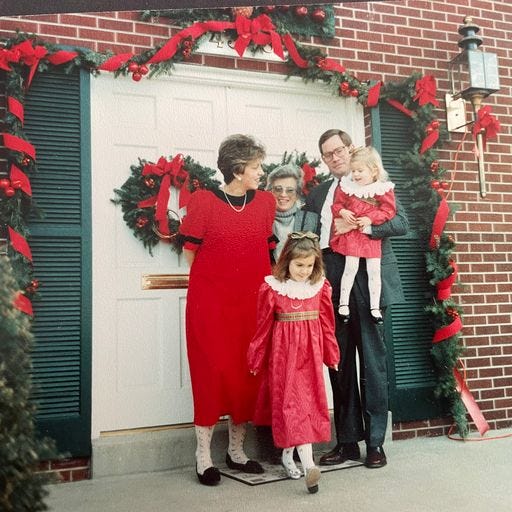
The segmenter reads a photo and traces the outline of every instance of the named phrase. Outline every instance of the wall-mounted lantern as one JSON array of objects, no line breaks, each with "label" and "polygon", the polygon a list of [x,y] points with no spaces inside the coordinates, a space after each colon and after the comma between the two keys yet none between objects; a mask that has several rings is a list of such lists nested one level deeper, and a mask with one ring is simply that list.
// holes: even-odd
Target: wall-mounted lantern
[{"label": "wall-mounted lantern", "polygon": [[[449,64],[449,74],[451,93],[446,95],[447,123],[449,131],[466,131],[465,99],[471,102],[475,120],[482,103],[482,99],[499,90],[500,88],[499,82],[498,63],[496,54],[479,51],[482,40],[476,33],[481,29],[474,24],[471,17],[464,17],[464,25],[457,30],[462,37],[457,44],[462,50]],[[479,132],[477,140],[480,192],[482,197],[486,197],[486,188],[484,168],[483,137]]]}]

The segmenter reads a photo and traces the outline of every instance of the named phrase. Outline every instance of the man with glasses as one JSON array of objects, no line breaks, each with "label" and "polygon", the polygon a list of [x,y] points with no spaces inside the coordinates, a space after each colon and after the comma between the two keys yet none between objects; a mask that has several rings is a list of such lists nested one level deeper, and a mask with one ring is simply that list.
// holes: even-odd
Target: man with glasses
[{"label": "man with glasses", "polygon": [[[387,461],[383,448],[388,418],[388,385],[386,347],[383,335],[383,327],[374,323],[370,317],[369,298],[365,260],[361,259],[359,268],[349,301],[351,314],[348,324],[342,323],[335,306],[336,336],[342,354],[338,372],[329,369],[333,397],[336,446],[320,458],[320,465],[337,465],[349,460],[360,459],[359,441],[364,440],[366,444],[366,454],[365,465],[369,468],[379,468],[385,466]],[[332,303],[339,304],[340,282],[345,263],[345,257],[330,250],[329,242],[333,226],[331,207],[335,189],[341,179],[349,174],[350,156],[353,145],[350,136],[342,130],[332,129],[323,133],[319,140],[319,149],[333,179],[328,180],[315,187],[306,198],[305,209],[320,214],[320,240],[327,277],[333,289]],[[368,235],[382,240],[382,292],[381,303],[383,314],[387,305],[404,301],[396,260],[388,237],[404,235],[408,229],[408,222],[404,211],[397,200],[397,215],[386,223],[368,228]],[[334,229],[340,234],[358,228],[340,219],[335,219]],[[359,356],[359,383],[356,356]]]}]

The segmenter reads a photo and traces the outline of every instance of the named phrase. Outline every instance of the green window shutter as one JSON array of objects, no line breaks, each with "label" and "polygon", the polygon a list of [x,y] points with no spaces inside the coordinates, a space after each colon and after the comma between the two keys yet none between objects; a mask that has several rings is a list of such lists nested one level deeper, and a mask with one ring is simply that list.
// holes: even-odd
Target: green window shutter
[{"label": "green window shutter", "polygon": [[442,414],[440,403],[434,396],[435,375],[430,356],[433,329],[425,309],[431,298],[431,290],[425,270],[425,242],[420,239],[417,232],[418,222],[410,208],[411,199],[403,193],[403,185],[408,178],[397,162],[397,158],[411,147],[411,119],[386,103],[382,103],[376,108],[372,109],[372,136],[373,144],[381,153],[384,165],[396,187],[396,193],[407,213],[410,224],[410,231],[406,236],[392,239],[392,245],[397,259],[406,302],[402,304],[393,305],[391,309],[391,323],[387,327],[386,336],[389,353],[390,385],[390,408],[393,414],[393,421],[409,421],[437,417]]},{"label": "green window shutter", "polygon": [[35,215],[30,219],[30,241],[34,262],[34,275],[41,283],[40,296],[34,303],[34,325],[35,344],[33,359],[34,400],[37,406],[37,425],[40,432],[55,439],[60,450],[72,456],[90,455],[91,335],[91,252],[90,219],[89,92],[88,74],[78,71],[71,74],[49,72],[36,74],[27,95],[25,107],[25,127],[28,138],[35,145],[38,170],[31,180],[35,204],[43,216]]}]

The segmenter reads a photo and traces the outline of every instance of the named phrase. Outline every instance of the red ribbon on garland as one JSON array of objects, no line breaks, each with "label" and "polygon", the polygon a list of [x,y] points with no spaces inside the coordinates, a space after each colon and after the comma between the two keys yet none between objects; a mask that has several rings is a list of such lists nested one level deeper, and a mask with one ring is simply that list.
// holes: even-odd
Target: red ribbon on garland
[{"label": "red ribbon on garland", "polygon": [[8,96],[7,100],[7,104],[9,112],[18,118],[23,125],[24,122],[24,109],[23,105],[20,101],[15,98],[11,96]]},{"label": "red ribbon on garland", "polygon": [[461,394],[461,399],[474,422],[481,436],[483,436],[490,428],[473,396],[470,391],[467,385],[464,377],[457,368],[453,368],[453,374],[456,380],[457,390]]},{"label": "red ribbon on garland", "polygon": [[433,104],[435,106],[439,106],[439,102],[436,98],[437,91],[435,78],[431,75],[427,75],[417,80],[415,86],[416,94],[413,98],[414,101],[418,100],[418,105],[423,106],[429,103]]},{"label": "red ribbon on garland", "polygon": [[11,163],[10,174],[10,179],[11,183],[15,181],[19,181],[21,185],[20,184],[20,189],[28,195],[28,196],[32,196],[32,193],[30,181],[27,175],[20,169],[15,165]]},{"label": "red ribbon on garland", "polygon": [[403,104],[396,100],[392,99],[387,99],[388,104],[399,110],[405,114],[410,117],[414,117],[414,113],[410,110],[406,108]]},{"label": "red ribbon on garland", "polygon": [[110,71],[115,71],[118,69],[135,55],[131,53],[125,53],[121,54],[115,55],[109,58],[101,64],[98,68],[99,70]]},{"label": "red ribbon on garland", "polygon": [[151,174],[162,177],[158,194],[138,203],[138,208],[144,208],[156,205],[155,218],[159,225],[159,231],[165,235],[170,235],[167,212],[170,195],[169,188],[171,185],[180,190],[179,199],[179,208],[185,206],[190,196],[190,192],[188,186],[189,175],[183,166],[184,160],[182,154],[177,154],[170,163],[165,157],[161,157],[156,164],[145,164],[142,173],[142,177]]},{"label": "red ribbon on garland", "polygon": [[333,59],[327,58],[320,58],[317,62],[317,67],[325,71],[331,71],[340,73],[344,73],[346,69],[337,61]]},{"label": "red ribbon on garland", "polygon": [[78,52],[61,50],[50,55],[46,56],[46,60],[48,60],[51,64],[56,66],[61,65],[70,61],[79,56]]},{"label": "red ribbon on garland", "polygon": [[438,141],[439,137],[439,121],[435,120],[427,125],[426,130],[427,135],[422,142],[421,149],[420,147],[419,153],[422,154],[429,149]]},{"label": "red ribbon on garland", "polygon": [[13,248],[14,249],[25,257],[30,261],[32,261],[32,255],[31,250],[27,241],[25,237],[13,229],[12,227],[8,226],[8,232],[10,241]]},{"label": "red ribbon on garland", "polygon": [[36,152],[34,146],[27,141],[16,136],[7,133],[3,133],[4,144],[6,148],[26,154],[35,160]]},{"label": "red ribbon on garland", "polygon": [[17,309],[28,315],[33,316],[33,310],[32,303],[29,298],[25,296],[22,292],[18,292],[15,296],[13,300],[13,306]]},{"label": "red ribbon on garland", "polygon": [[433,222],[432,230],[429,245],[431,249],[435,249],[437,247],[439,239],[443,231],[449,215],[450,210],[448,204],[444,195],[441,195],[441,200]]},{"label": "red ribbon on garland", "polygon": [[383,83],[382,81],[379,81],[371,87],[368,92],[367,101],[367,106],[371,108],[376,107],[378,104],[380,96],[380,90]]},{"label": "red ribbon on garland", "polygon": [[433,337],[432,343],[435,344],[440,342],[453,336],[459,332],[463,328],[461,318],[457,315],[451,323],[436,330]]},{"label": "red ribbon on garland", "polygon": [[455,281],[458,273],[458,269],[455,261],[451,260],[449,264],[453,270],[453,272],[449,276],[442,280],[436,283],[437,299],[444,301],[444,300],[448,299],[451,295],[451,288]]},{"label": "red ribbon on garland", "polygon": [[308,61],[302,58],[299,53],[291,36],[288,32],[287,34],[283,35],[282,38],[284,44],[287,50],[289,55],[295,64],[300,68],[306,69],[309,65]]},{"label": "red ribbon on garland", "polygon": [[43,45],[33,46],[32,41],[28,39],[17,45],[12,47],[12,50],[18,58],[17,62],[22,62],[31,68],[28,75],[26,87],[29,87],[41,59],[47,55],[48,51]]},{"label": "red ribbon on garland", "polygon": [[284,59],[284,55],[280,37],[275,31],[275,27],[272,22],[269,16],[263,14],[253,19],[242,16],[237,16],[235,20],[235,26],[238,36],[235,42],[234,47],[241,58],[246,49],[251,42],[263,46],[271,43],[274,53],[282,59]]}]

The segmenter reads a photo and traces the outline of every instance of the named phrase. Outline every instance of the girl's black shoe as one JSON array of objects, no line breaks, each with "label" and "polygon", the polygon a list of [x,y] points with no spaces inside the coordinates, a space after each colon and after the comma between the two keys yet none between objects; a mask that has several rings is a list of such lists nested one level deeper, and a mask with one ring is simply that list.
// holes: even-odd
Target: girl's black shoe
[{"label": "girl's black shoe", "polygon": [[202,475],[197,472],[197,465],[196,467],[196,474],[200,483],[204,485],[211,486],[217,485],[220,481],[220,472],[217,468],[212,466],[206,469]]},{"label": "girl's black shoe", "polygon": [[246,473],[255,474],[259,474],[264,473],[264,469],[257,461],[253,460],[249,460],[243,464],[234,462],[228,453],[226,456],[226,463],[229,469],[238,470]]}]

